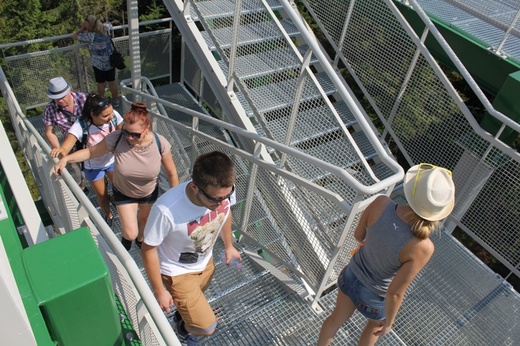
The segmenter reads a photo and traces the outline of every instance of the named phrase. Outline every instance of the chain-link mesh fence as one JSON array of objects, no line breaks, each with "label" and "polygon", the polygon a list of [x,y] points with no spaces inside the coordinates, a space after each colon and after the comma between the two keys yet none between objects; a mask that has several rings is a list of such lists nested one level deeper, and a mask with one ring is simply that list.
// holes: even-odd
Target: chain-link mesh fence
[{"label": "chain-link mesh fence", "polygon": [[[394,139],[411,164],[430,162],[453,170],[458,193],[457,209],[454,215],[459,226],[507,266],[512,273],[519,277],[520,229],[520,204],[517,197],[520,191],[520,175],[518,171],[519,155],[506,154],[494,144],[480,136],[475,129],[475,122],[466,106],[460,102],[459,97],[438,67],[424,51],[419,50],[405,29],[406,25],[396,17],[390,2],[353,1],[333,1],[334,6],[348,6],[352,11],[328,11],[331,1],[314,1],[307,4],[331,39],[338,47],[350,72],[362,87],[377,113],[386,123]],[[518,10],[518,3],[503,2],[503,6]],[[499,6],[501,2],[493,2],[492,6]],[[427,6],[436,6],[431,1]],[[450,8],[442,8],[447,12]]]}]

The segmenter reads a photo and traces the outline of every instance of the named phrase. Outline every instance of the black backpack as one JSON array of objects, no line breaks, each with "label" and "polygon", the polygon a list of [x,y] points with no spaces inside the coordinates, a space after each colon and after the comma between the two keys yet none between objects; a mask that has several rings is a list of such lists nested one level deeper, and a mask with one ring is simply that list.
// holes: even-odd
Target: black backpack
[{"label": "black backpack", "polygon": [[[76,144],[76,150],[80,150],[85,148],[86,146],[87,141],[89,133],[89,128],[90,124],[87,123],[83,117],[82,116],[79,120],[82,130],[82,137],[80,141],[79,138]],[[116,117],[113,117],[110,123],[111,127],[113,126],[113,131],[112,128],[109,132],[109,133],[115,131],[117,128],[117,121]]]}]

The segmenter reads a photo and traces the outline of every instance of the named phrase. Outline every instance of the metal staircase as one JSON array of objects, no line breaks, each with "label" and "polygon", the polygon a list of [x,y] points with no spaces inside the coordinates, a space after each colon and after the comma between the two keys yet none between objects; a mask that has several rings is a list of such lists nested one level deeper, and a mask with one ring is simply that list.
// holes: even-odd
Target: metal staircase
[{"label": "metal staircase", "polygon": [[[270,1],[241,1],[216,0],[195,2],[165,1],[186,43],[184,74],[184,81],[205,99],[208,91],[199,89],[193,71],[200,70],[222,110],[222,119],[249,129],[253,129],[261,136],[286,145],[308,156],[318,158],[341,169],[351,177],[350,181],[337,177],[329,171],[310,166],[305,161],[293,156],[288,156],[268,146],[262,158],[342,197],[347,209],[377,192],[391,193],[392,182],[403,173],[381,143],[373,127],[366,122],[366,116],[353,99],[352,94],[325,57],[319,45],[299,16],[286,2]],[[336,246],[342,247],[341,233],[332,241],[316,246],[316,231],[335,225],[341,229],[351,227],[354,217],[346,214],[329,217],[324,215],[319,201],[297,188],[287,186],[288,195],[281,189],[279,199],[289,205],[289,214],[297,215],[292,226],[300,231],[283,230],[283,237],[290,243],[308,240],[309,246],[300,255],[297,250],[292,264],[309,282],[312,294],[317,297],[331,284],[326,278],[336,263],[329,255],[321,256],[320,251],[334,254]],[[285,247],[286,252],[295,253],[290,245]],[[317,269],[321,266],[325,272],[318,274]],[[313,215],[310,221],[305,215]],[[207,76],[204,71],[212,71]],[[248,143],[240,143],[244,148]],[[308,256],[315,258],[309,262]]]},{"label": "metal staircase", "polygon": [[[237,245],[244,253],[244,270],[226,269],[216,258],[217,271],[207,295],[220,321],[216,334],[199,341],[206,345],[310,345],[315,343],[323,320],[332,309],[336,294],[334,286],[337,273],[349,260],[348,252],[356,245],[351,234],[362,211],[376,193],[387,193],[402,201],[398,187],[403,171],[389,155],[385,145],[339,73],[338,61],[347,58],[329,59],[290,3],[286,1],[167,0],[166,4],[183,37],[181,82],[154,87],[145,77],[122,81],[123,113],[131,100],[139,98],[148,103],[153,119],[153,128],[172,142],[172,153],[182,182],[189,178],[191,163],[198,154],[212,150],[222,150],[232,156],[238,168],[237,203],[233,208],[233,229],[237,232]],[[461,345],[516,344],[520,297],[503,279],[494,274],[446,232],[433,239],[437,249],[433,258],[413,284],[413,291],[406,297],[393,333],[379,341],[381,345],[426,344],[430,345],[454,344]],[[92,204],[66,175],[58,181],[50,172],[53,163],[48,156],[49,149],[39,134],[43,133],[38,117],[26,120],[6,82],[2,87],[20,142],[31,165],[57,229],[64,233],[81,226],[89,226],[111,272],[114,288],[142,342],[147,345],[177,345],[170,325],[172,315],[163,316],[147,286],[139,252],[134,248],[128,254],[119,244],[119,223],[116,217],[114,230],[108,228]],[[370,83],[377,61],[365,66],[358,62],[353,65],[356,77],[365,81],[376,108],[382,112],[387,131],[417,160],[446,162],[465,189],[451,223],[473,229],[481,228],[477,215],[491,188],[485,186],[483,196],[474,192],[494,180],[501,186],[519,187],[518,159],[508,148],[476,133],[460,117],[440,118],[435,132],[423,127],[424,138],[439,144],[435,151],[422,142],[406,141],[407,127],[400,128],[407,99],[399,97],[411,90],[430,91],[419,77],[412,78],[413,84],[391,89],[378,88],[382,83]],[[365,321],[357,312],[336,337],[337,345],[354,345]],[[47,67],[46,53],[10,58],[14,66],[24,72],[24,58],[48,79],[55,71]],[[453,110],[449,91],[433,89],[431,102]],[[500,159],[496,166],[499,175],[481,167],[498,153]],[[328,1],[321,19],[336,13],[334,3]],[[142,68],[161,64],[145,60],[160,55],[147,54]],[[442,134],[452,128],[457,133],[446,140]],[[77,47],[59,49],[70,55]],[[390,90],[397,95],[397,100],[387,99]],[[382,81],[392,71],[384,67]],[[405,76],[386,79],[407,81]],[[340,2],[348,14],[348,4]],[[395,70],[406,71],[407,65]],[[363,48],[361,43],[351,50]]]},{"label": "metal staircase", "polygon": [[[322,54],[318,44],[306,29],[303,34],[299,27],[303,25],[290,8],[293,17],[288,15],[282,4],[277,1],[241,1],[215,0],[211,1],[192,2],[168,1],[167,5],[179,28],[189,49],[202,50],[207,54],[192,54],[201,71],[212,70],[217,79],[210,81],[211,74],[206,77],[220,104],[231,104],[236,97],[241,103],[230,112],[244,124],[251,125],[261,135],[315,156],[318,151],[325,160],[347,170],[353,166],[360,181],[367,186],[394,174],[397,170],[377,139],[374,130],[364,122],[364,115],[357,105],[348,96],[352,96]],[[273,160],[281,165],[286,164],[299,174],[306,174],[316,182],[322,175],[303,171],[297,162],[287,162],[274,151],[270,150]],[[337,186],[337,192],[344,196],[349,188]],[[192,83],[186,71],[185,78],[188,84]],[[232,118],[224,111],[224,117]],[[191,42],[198,42],[194,48]]]}]

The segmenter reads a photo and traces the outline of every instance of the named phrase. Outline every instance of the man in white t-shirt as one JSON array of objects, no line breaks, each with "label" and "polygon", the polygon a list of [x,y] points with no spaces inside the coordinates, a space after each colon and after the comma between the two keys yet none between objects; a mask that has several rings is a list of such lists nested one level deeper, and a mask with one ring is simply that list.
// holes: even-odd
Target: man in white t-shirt
[{"label": "man in white t-shirt", "polygon": [[152,208],[145,228],[142,249],[142,259],[155,296],[161,308],[168,313],[171,304],[176,304],[175,326],[181,342],[188,345],[197,345],[195,335],[212,335],[217,325],[217,319],[204,295],[204,291],[209,285],[215,269],[213,262],[213,247],[220,233],[225,247],[226,266],[234,259],[241,260],[240,253],[233,247],[231,228],[232,222],[230,206],[235,202],[235,189],[236,171],[232,160],[224,153],[215,151],[200,156],[196,159],[193,169],[192,180],[171,188],[158,199]]}]

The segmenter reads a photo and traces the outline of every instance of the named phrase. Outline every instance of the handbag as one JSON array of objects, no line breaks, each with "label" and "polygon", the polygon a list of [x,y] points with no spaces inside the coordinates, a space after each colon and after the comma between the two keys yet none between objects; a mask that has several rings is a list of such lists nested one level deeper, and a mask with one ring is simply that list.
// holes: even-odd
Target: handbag
[{"label": "handbag", "polygon": [[113,52],[110,56],[110,62],[111,66],[120,70],[125,69],[126,67],[123,56],[116,48],[112,39],[111,37],[110,40],[113,48]]}]

